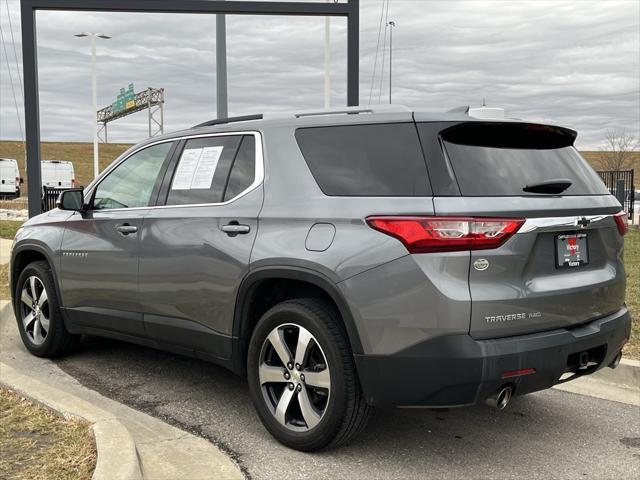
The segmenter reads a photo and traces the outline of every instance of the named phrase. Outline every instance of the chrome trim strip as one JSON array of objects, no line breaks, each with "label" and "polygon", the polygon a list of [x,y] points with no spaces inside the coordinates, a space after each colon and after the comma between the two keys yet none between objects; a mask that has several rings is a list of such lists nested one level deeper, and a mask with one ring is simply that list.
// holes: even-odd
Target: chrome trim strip
[{"label": "chrome trim strip", "polygon": [[196,138],[204,138],[222,136],[232,136],[253,135],[256,141],[255,164],[255,173],[253,183],[246,189],[233,198],[225,202],[196,204],[170,205],[163,205],[125,208],[92,210],[93,213],[106,212],[131,211],[170,208],[198,207],[207,206],[222,206],[227,205],[246,195],[261,185],[264,179],[264,161],[262,135],[260,131],[235,131],[233,132],[212,133],[189,135],[160,140],[137,148],[124,158],[113,163],[105,170],[102,173],[94,183],[89,185],[85,191],[85,198],[92,197],[95,189],[109,174],[114,169],[129,158],[138,152],[149,147],[160,144]]},{"label": "chrome trim strip", "polygon": [[[554,217],[528,218],[522,226],[515,234],[524,234],[539,230],[555,229],[563,227],[580,230],[592,228],[595,226],[602,226],[600,225],[593,225],[614,216],[610,214],[605,215],[594,215],[576,216]],[[584,219],[589,221],[589,225],[585,226],[580,225],[579,222]]]}]

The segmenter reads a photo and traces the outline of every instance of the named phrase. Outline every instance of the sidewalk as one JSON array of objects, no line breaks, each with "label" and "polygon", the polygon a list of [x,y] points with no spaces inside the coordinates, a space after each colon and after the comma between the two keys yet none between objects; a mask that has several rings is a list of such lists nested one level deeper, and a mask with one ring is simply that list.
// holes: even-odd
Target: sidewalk
[{"label": "sidewalk", "polygon": [[13,240],[3,239],[5,238],[0,238],[0,265],[9,263],[10,259],[10,250]]},{"label": "sidewalk", "polygon": [[67,416],[80,416],[93,423],[98,445],[98,460],[94,479],[119,479],[132,480],[138,478],[157,480],[182,478],[189,479],[204,479],[239,480],[245,478],[239,467],[212,443],[107,398],[83,386],[73,378],[58,368],[53,362],[30,355],[23,347],[18,334],[13,313],[9,302],[0,300],[0,382],[32,399],[58,411]]}]

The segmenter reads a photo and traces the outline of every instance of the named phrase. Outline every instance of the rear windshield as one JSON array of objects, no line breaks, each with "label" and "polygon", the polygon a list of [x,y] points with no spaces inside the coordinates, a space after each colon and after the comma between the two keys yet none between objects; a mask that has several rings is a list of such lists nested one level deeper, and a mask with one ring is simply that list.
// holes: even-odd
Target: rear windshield
[{"label": "rear windshield", "polygon": [[301,128],[296,131],[296,139],[311,172],[324,194],[331,196],[425,196],[431,194],[424,158],[414,123],[397,123],[392,124],[351,125],[324,127]]},{"label": "rear windshield", "polygon": [[512,196],[533,195],[524,191],[525,187],[559,179],[567,179],[572,183],[561,195],[605,195],[610,193],[599,177],[572,145],[575,135],[571,130],[527,124],[498,124],[464,124],[447,130],[441,134],[445,150],[452,167],[462,195],[467,196]]}]

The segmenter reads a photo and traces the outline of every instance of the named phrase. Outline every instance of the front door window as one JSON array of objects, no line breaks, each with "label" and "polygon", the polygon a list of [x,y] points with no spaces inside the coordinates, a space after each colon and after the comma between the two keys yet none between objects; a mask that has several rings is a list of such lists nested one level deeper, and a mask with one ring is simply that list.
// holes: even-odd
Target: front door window
[{"label": "front door window", "polygon": [[171,141],[149,147],[134,154],[119,165],[100,183],[96,189],[92,205],[93,210],[116,209],[125,208],[146,207],[150,205],[153,190],[164,162],[172,146]]}]

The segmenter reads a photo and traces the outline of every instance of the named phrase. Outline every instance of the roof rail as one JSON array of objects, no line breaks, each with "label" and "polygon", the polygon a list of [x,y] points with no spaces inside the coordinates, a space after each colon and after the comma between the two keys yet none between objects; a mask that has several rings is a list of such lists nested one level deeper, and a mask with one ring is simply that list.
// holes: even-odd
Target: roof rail
[{"label": "roof rail", "polygon": [[379,104],[381,105],[375,105],[348,107],[344,107],[333,109],[309,110],[277,112],[266,113],[217,119],[208,121],[194,126],[191,128],[197,128],[252,120],[271,119],[298,118],[313,116],[347,114],[376,113],[406,113],[411,111],[408,107],[401,105]]},{"label": "roof rail", "polygon": [[239,116],[233,117],[223,118],[212,120],[193,126],[192,128],[197,128],[209,126],[239,122],[263,119],[263,114],[255,114],[251,115]]},{"label": "roof rail", "polygon": [[380,105],[373,105],[361,106],[345,107],[315,110],[290,111],[265,113],[262,118],[266,119],[299,118],[313,116],[344,114],[383,113],[401,113],[412,112],[409,108],[402,105],[382,104]]}]

